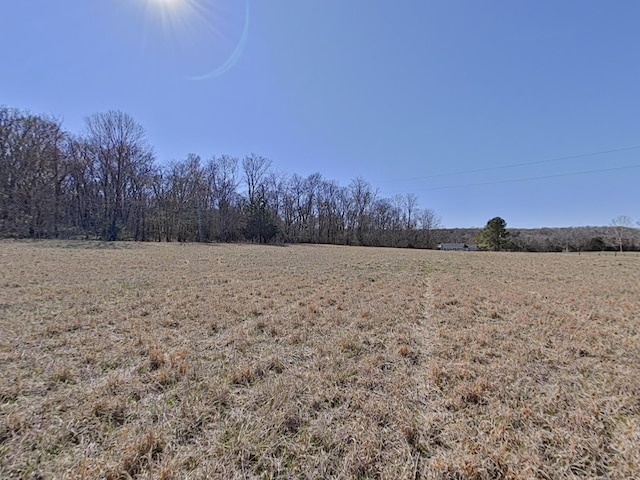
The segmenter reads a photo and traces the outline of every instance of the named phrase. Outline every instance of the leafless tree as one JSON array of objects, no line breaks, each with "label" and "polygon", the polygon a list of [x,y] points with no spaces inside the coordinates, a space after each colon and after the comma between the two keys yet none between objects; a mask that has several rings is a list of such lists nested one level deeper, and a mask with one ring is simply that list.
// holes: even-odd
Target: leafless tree
[{"label": "leafless tree", "polygon": [[415,229],[416,225],[416,221],[415,214],[418,207],[418,197],[414,194],[408,192],[405,196],[405,201],[404,203],[406,215],[406,229],[411,230]]},{"label": "leafless tree", "polygon": [[121,238],[122,228],[126,229],[133,202],[139,200],[140,186],[151,181],[152,165],[155,156],[147,142],[145,130],[129,115],[118,111],[111,111],[104,113],[95,114],[86,120],[87,135],[86,139],[97,177],[103,201],[103,223],[102,236],[109,241]]},{"label": "leafless tree", "polygon": [[95,238],[100,236],[102,208],[101,207],[102,201],[98,183],[98,176],[95,170],[89,145],[81,138],[71,138],[67,146],[68,172],[66,179],[66,197],[65,201],[68,213],[69,225],[74,235],[82,235],[86,238]]},{"label": "leafless tree", "polygon": [[4,232],[19,236],[40,237],[57,236],[63,207],[61,199],[63,193],[62,188],[66,173],[64,145],[67,136],[58,120],[26,113],[2,107],[0,111],[0,200],[0,226]]},{"label": "leafless tree", "polygon": [[349,227],[354,235],[353,239],[355,244],[366,245],[365,235],[368,231],[369,226],[371,222],[371,208],[376,198],[377,193],[369,183],[363,177],[358,177],[349,184],[350,203],[349,214]]},{"label": "leafless tree", "polygon": [[431,248],[435,247],[433,239],[433,231],[441,227],[441,217],[432,209],[426,208],[420,211],[419,221],[423,239],[423,243],[426,248]]},{"label": "leafless tree", "polygon": [[323,180],[318,189],[317,202],[319,241],[325,243],[343,243],[345,215],[344,205],[345,189],[334,181]]},{"label": "leafless tree", "polygon": [[620,215],[611,220],[611,224],[615,230],[620,252],[623,252],[623,243],[625,231],[632,226],[632,221],[630,217],[625,215]]},{"label": "leafless tree", "polygon": [[242,162],[243,170],[245,177],[247,192],[247,197],[249,204],[254,204],[258,199],[258,193],[266,177],[271,165],[271,160],[261,156],[252,153],[251,155],[245,157]]},{"label": "leafless tree", "polygon": [[216,225],[213,233],[215,240],[228,242],[240,239],[240,231],[242,227],[241,206],[240,196],[238,193],[238,188],[240,184],[239,175],[239,162],[237,158],[225,154],[210,161],[209,168],[212,172],[210,176],[212,183],[213,206],[216,210],[214,216]]},{"label": "leafless tree", "polygon": [[310,175],[301,182],[301,189],[297,204],[298,204],[298,217],[300,224],[300,231],[301,241],[314,243],[318,241],[317,234],[317,207],[318,191],[323,181],[322,177],[318,172]]}]

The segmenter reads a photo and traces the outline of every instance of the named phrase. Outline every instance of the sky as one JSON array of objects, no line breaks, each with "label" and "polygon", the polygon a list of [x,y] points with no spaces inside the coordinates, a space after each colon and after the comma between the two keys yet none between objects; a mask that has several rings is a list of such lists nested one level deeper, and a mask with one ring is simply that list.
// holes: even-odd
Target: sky
[{"label": "sky", "polygon": [[160,163],[183,159],[191,152],[206,158],[227,154],[241,158],[253,152],[270,159],[274,171],[305,176],[316,172],[343,185],[362,176],[384,197],[408,193],[417,194],[421,207],[436,210],[446,227],[482,227],[495,215],[505,219],[509,227],[527,228],[610,224],[619,214],[640,220],[640,4],[637,0],[527,0],[22,0],[0,2],[0,105],[57,117],[68,131],[82,134],[87,116],[115,109],[127,113],[143,126]]}]

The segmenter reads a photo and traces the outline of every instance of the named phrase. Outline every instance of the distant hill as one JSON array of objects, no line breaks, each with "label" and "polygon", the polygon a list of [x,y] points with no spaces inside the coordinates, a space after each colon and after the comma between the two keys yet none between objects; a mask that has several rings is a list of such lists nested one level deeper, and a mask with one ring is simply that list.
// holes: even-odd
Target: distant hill
[{"label": "distant hill", "polygon": [[[640,251],[640,228],[623,228],[619,230],[611,226],[581,226],[576,227],[522,229],[514,228],[507,228],[511,242],[510,248],[516,251],[549,252],[572,251],[610,251],[619,250],[621,236],[624,251]],[[433,236],[437,243],[462,243],[473,244],[481,228],[454,228],[433,230]]]}]

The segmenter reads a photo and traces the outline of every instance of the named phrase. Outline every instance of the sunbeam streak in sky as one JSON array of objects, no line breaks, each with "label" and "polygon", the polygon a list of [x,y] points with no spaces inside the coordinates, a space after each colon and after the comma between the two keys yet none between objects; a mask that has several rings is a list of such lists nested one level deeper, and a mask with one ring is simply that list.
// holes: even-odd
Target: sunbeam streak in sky
[{"label": "sunbeam streak in sky", "polygon": [[[188,66],[183,78],[194,81],[209,80],[224,74],[233,68],[241,58],[248,40],[250,11],[248,0],[244,1],[244,13],[242,17],[232,12],[239,13],[237,7],[243,3],[236,0],[232,3],[216,2],[201,0],[143,0],[147,18],[152,19],[155,26],[152,30],[161,30],[162,40],[156,40],[156,45],[164,45],[168,52],[183,52],[180,56],[183,59],[199,57],[200,68],[194,63]],[[193,73],[199,70],[206,73]],[[210,64],[203,67],[204,62]],[[243,24],[239,23],[243,17]]]},{"label": "sunbeam streak in sky", "polygon": [[236,47],[226,61],[222,65],[207,73],[202,75],[191,77],[192,80],[205,80],[214,78],[223,74],[232,69],[241,57],[248,39],[249,23],[249,4],[246,2],[245,21],[241,37]]},{"label": "sunbeam streak in sky", "polygon": [[194,20],[194,16],[198,14],[202,7],[198,0],[145,0],[148,13],[151,17],[155,17],[160,23],[165,34],[177,35],[188,26],[189,22]]}]

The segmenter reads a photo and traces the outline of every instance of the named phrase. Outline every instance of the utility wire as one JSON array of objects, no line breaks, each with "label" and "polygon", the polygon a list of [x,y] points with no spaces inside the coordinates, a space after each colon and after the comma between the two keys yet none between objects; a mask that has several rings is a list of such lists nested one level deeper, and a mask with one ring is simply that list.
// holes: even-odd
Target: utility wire
[{"label": "utility wire", "polygon": [[640,164],[634,165],[584,171],[549,175],[533,177],[495,181],[481,182],[477,183],[453,185],[425,189],[427,191],[432,191],[450,189],[470,187],[522,182],[532,180],[536,180],[583,175],[604,172],[623,170],[629,169],[640,168]]},{"label": "utility wire", "polygon": [[[549,159],[535,161],[510,164],[498,166],[481,168],[469,170],[428,175],[424,176],[413,177],[398,179],[401,180],[419,180],[458,175],[472,173],[476,173],[524,166],[555,162],[573,159],[582,158],[620,152],[640,149],[640,145],[634,146],[588,153],[553,158]],[[541,178],[550,178],[548,177],[538,177]],[[440,187],[444,189],[448,187]]]}]

